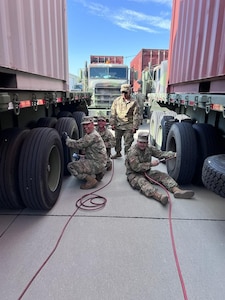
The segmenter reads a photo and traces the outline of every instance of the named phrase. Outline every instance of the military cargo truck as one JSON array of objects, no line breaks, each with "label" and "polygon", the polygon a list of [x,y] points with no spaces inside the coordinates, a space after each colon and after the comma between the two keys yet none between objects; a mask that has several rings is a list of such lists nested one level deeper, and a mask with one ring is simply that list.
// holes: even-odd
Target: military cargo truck
[{"label": "military cargo truck", "polygon": [[89,91],[92,95],[91,100],[91,104],[89,108],[97,111],[102,110],[108,115],[113,101],[113,100],[121,94],[120,89],[121,85],[128,82],[128,66],[124,64],[123,60],[123,56],[108,56],[90,55],[90,64],[86,64],[83,77],[84,81],[84,90]]}]

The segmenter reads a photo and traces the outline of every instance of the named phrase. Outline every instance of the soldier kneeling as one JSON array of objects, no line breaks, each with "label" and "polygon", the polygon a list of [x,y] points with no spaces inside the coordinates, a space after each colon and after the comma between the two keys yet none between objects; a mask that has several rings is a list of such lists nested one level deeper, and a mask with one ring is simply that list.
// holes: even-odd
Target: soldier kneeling
[{"label": "soldier kneeling", "polygon": [[90,116],[85,116],[81,123],[84,127],[85,133],[84,137],[77,140],[74,140],[67,136],[65,140],[68,147],[83,151],[84,153],[83,159],[76,160],[68,163],[67,167],[69,172],[76,177],[81,180],[85,180],[85,183],[81,184],[80,189],[90,189],[96,187],[98,183],[104,175],[106,167],[107,161],[107,154],[105,145],[99,133],[95,130],[94,121]]}]

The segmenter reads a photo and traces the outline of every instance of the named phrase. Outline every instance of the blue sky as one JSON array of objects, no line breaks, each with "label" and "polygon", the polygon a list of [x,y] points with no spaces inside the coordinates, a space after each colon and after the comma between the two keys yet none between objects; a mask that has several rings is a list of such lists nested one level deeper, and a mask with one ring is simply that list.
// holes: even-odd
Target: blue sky
[{"label": "blue sky", "polygon": [[84,69],[85,61],[89,62],[90,55],[115,55],[124,56],[124,63],[130,66],[130,61],[136,56],[141,49],[168,49],[169,45],[172,0],[96,0],[92,1],[80,0],[67,0],[68,30],[69,69],[70,73],[78,75],[80,67]]}]

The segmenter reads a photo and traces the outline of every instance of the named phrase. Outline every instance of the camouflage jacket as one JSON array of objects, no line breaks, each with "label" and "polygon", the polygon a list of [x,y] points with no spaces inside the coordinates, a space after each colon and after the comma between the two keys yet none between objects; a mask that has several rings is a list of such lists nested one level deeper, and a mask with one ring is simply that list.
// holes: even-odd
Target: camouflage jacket
[{"label": "camouflage jacket", "polygon": [[140,93],[139,93],[134,96],[136,96],[136,100],[139,106],[142,108],[144,107],[145,99],[145,98],[144,94]]},{"label": "camouflage jacket", "polygon": [[126,130],[133,129],[138,129],[139,125],[139,107],[135,99],[136,98],[131,97],[130,101],[128,102],[125,101],[122,96],[120,96],[114,100],[112,105],[111,108],[110,125],[114,125],[116,129]]},{"label": "camouflage jacket", "polygon": [[90,134],[86,134],[81,138],[77,140],[69,139],[66,143],[68,147],[80,150],[84,150],[85,154],[85,158],[101,162],[101,164],[106,164],[107,160],[107,154],[105,145],[103,140],[98,132],[94,129]]},{"label": "camouflage jacket", "polygon": [[128,151],[128,153],[125,161],[126,169],[126,175],[128,175],[134,173],[143,173],[150,170],[151,168],[151,162],[152,156],[159,159],[166,158],[174,157],[174,152],[170,151],[162,151],[153,146],[149,146],[144,150],[139,149],[137,145],[138,144],[134,144]]},{"label": "camouflage jacket", "polygon": [[97,132],[99,133],[103,140],[105,144],[106,148],[111,148],[115,147],[116,143],[115,137],[114,136],[111,131],[107,128],[104,129],[106,130],[100,131],[99,130],[97,126],[96,128]]}]

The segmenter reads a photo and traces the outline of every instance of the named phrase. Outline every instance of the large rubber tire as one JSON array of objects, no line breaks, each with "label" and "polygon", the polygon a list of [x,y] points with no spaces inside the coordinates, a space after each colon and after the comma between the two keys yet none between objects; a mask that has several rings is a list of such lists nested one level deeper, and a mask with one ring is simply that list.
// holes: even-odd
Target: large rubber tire
[{"label": "large rubber tire", "polygon": [[57,118],[51,117],[45,117],[41,118],[37,121],[36,126],[37,127],[45,127],[54,128],[57,122]]},{"label": "large rubber tire", "polygon": [[[58,118],[57,124],[56,122],[55,128],[58,132],[61,137],[63,132],[67,132],[70,138],[75,139],[75,140],[79,139],[79,133],[77,124],[74,118],[67,117],[63,117],[59,119]],[[73,159],[73,153],[76,152],[75,150],[66,146],[65,142],[66,141],[62,139],[63,150],[64,158],[64,175],[70,175],[70,174],[67,168],[68,163],[72,161]]]},{"label": "large rubber tire", "polygon": [[216,128],[209,124],[197,123],[199,124],[194,124],[192,125],[195,131],[197,143],[197,160],[195,172],[192,181],[192,183],[198,185],[202,185],[202,169],[204,161],[208,156],[210,156],[221,153],[220,141],[220,137],[218,132]]},{"label": "large rubber tire", "polygon": [[79,134],[79,138],[83,137],[84,136],[84,132],[83,125],[81,123],[84,116],[85,116],[87,115],[83,112],[81,111],[77,111],[73,113],[73,116],[76,121],[78,128]]},{"label": "large rubber tire", "polygon": [[28,208],[39,210],[48,210],[52,208],[57,201],[61,188],[63,176],[63,150],[60,137],[57,131],[51,128],[36,128],[31,130],[23,144],[21,151],[19,163],[19,183],[20,191],[23,201]]},{"label": "large rubber tire", "polygon": [[203,166],[202,173],[202,181],[205,187],[208,189],[225,198],[225,154],[219,154],[221,155],[217,155],[211,156],[205,159]]},{"label": "large rubber tire", "polygon": [[72,113],[69,111],[60,111],[57,115],[57,117],[58,119],[64,117],[72,117]]},{"label": "large rubber tire", "polygon": [[30,130],[24,130],[17,128],[9,128],[11,129],[6,129],[1,132],[0,137],[0,151],[1,155],[0,164],[0,207],[8,209],[18,209],[26,207],[21,197],[19,190],[19,186],[18,181],[19,183],[18,173],[19,157],[23,142],[28,134]]},{"label": "large rubber tire", "polygon": [[197,157],[197,145],[195,133],[192,124],[186,122],[177,123],[173,124],[170,130],[168,135],[166,147],[166,151],[173,151],[177,153],[176,159],[171,159],[166,162],[167,170],[168,174],[172,177],[180,184],[187,184],[191,183],[195,170],[196,163]]}]

